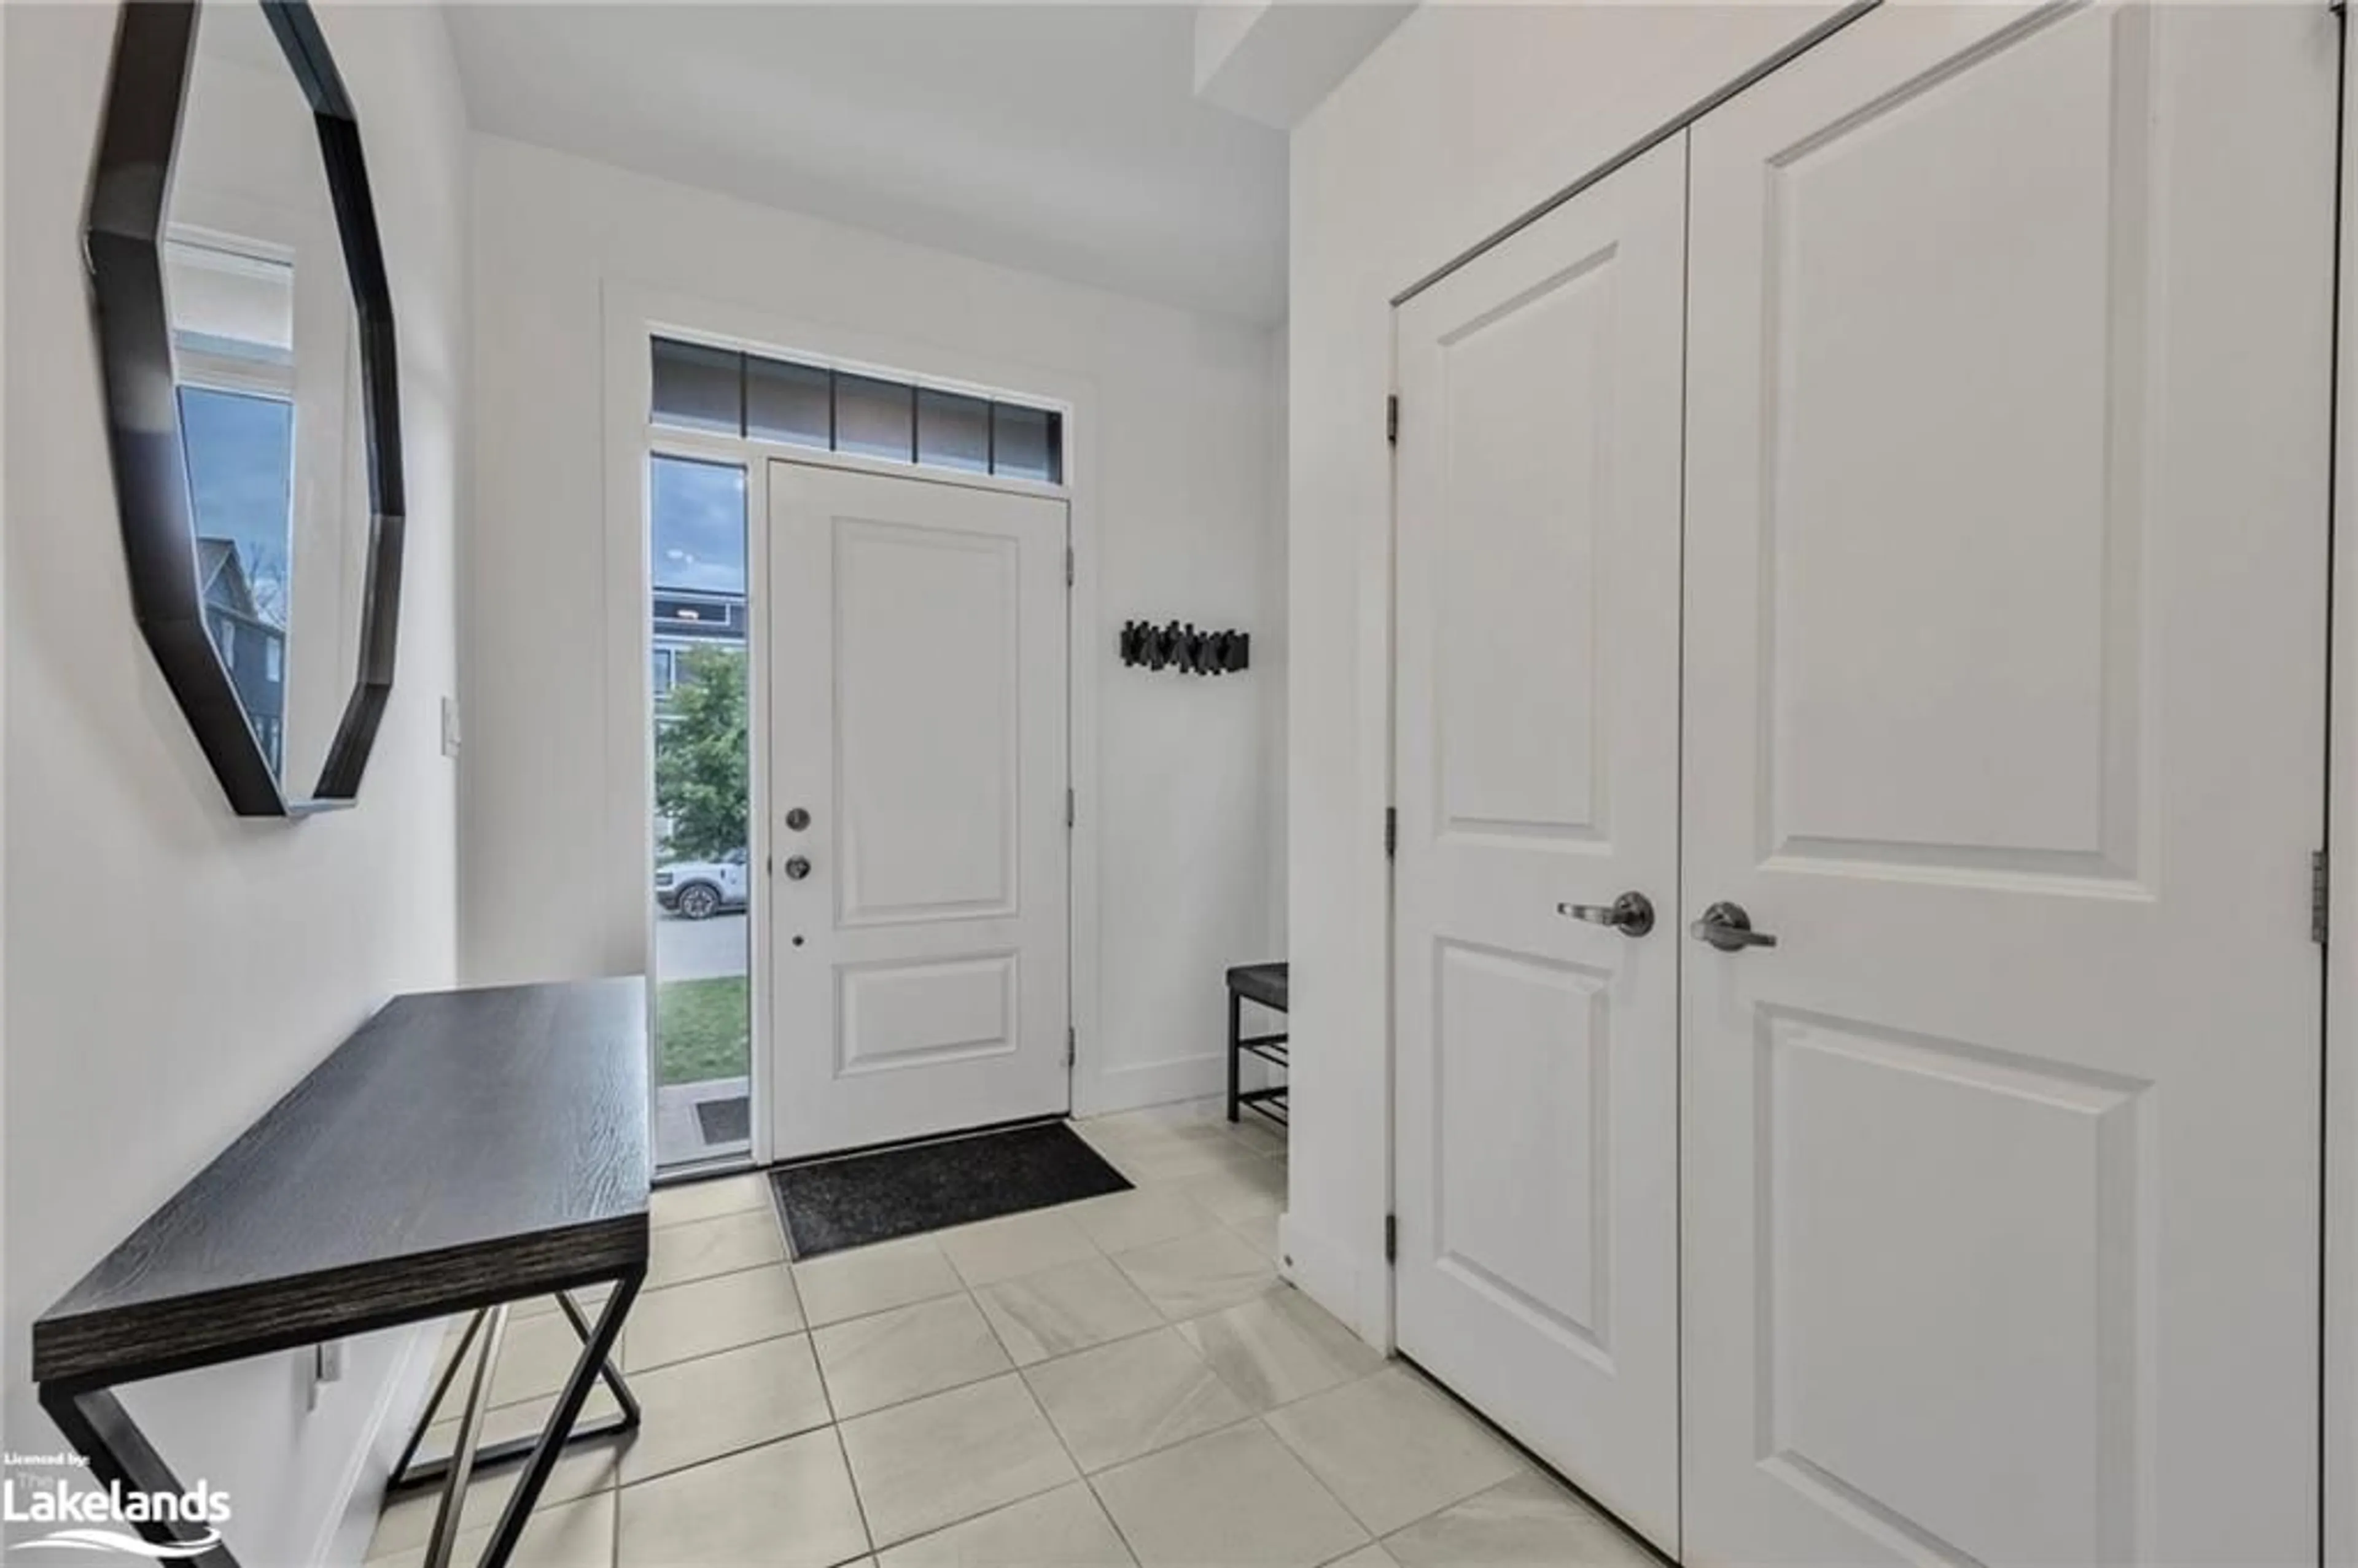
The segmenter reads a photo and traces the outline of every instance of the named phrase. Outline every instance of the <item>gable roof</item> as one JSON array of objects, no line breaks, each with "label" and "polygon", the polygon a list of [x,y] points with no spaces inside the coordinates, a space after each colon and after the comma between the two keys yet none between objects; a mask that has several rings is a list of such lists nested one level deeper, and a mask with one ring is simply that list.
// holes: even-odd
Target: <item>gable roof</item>
[{"label": "gable roof", "polygon": [[258,618],[258,611],[236,542],[225,538],[200,536],[197,541],[199,580],[202,598],[207,604],[250,620]]}]

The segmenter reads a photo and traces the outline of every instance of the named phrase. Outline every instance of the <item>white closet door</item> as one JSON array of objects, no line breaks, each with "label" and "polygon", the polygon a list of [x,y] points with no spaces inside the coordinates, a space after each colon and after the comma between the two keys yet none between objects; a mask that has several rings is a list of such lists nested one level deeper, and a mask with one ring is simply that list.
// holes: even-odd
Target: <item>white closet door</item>
[{"label": "white closet door", "polygon": [[1730,900],[1779,945],[1730,953],[1685,941],[1685,1544],[1688,1562],[2039,1563],[2313,1561],[2317,1549],[2320,957],[2309,934],[2309,857],[2321,837],[2336,27],[2324,5],[2001,8],[1886,5],[1711,115],[1693,132],[1684,792],[1685,921]]},{"label": "white closet door", "polygon": [[[1396,324],[1402,414],[1398,457],[1398,1338],[1403,1349],[1668,1550],[1678,1547],[1676,1273],[1678,579],[1684,153],[1682,137],[1655,149],[1401,308]],[[1611,905],[1627,892],[1658,905],[1661,923],[1643,936],[1560,914],[1558,904]]]},{"label": "white closet door", "polygon": [[771,710],[773,1123],[778,1156],[794,1157],[1066,1110],[1067,1095],[1065,503],[920,479],[838,470],[780,460],[770,465],[773,634]]}]

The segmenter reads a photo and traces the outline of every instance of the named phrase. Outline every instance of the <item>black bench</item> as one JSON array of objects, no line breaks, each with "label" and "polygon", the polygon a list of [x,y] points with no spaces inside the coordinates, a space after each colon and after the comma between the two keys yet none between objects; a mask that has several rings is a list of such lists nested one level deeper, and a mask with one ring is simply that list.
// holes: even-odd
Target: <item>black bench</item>
[{"label": "black bench", "polygon": [[1241,1109],[1249,1108],[1282,1126],[1288,1123],[1288,1090],[1282,1084],[1247,1091],[1241,1087],[1241,1061],[1248,1054],[1281,1067],[1288,1066],[1288,1033],[1282,1032],[1247,1037],[1242,1033],[1242,1006],[1247,1000],[1282,1014],[1288,1011],[1289,965],[1281,962],[1234,967],[1226,972],[1228,997],[1227,1119],[1232,1123],[1239,1121]]}]

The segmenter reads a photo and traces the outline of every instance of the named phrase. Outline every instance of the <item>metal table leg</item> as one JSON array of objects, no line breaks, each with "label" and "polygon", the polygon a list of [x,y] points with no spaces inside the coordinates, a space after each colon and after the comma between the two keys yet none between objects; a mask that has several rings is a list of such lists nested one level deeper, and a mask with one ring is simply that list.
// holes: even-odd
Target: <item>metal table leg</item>
[{"label": "metal table leg", "polygon": [[[527,1460],[480,1561],[481,1568],[501,1568],[510,1558],[561,1450],[572,1442],[633,1430],[641,1423],[641,1408],[611,1358],[622,1323],[644,1279],[644,1271],[619,1280],[594,1326],[569,1292],[558,1292],[555,1300],[584,1347],[540,1433],[484,1446],[479,1440],[509,1305],[481,1308],[472,1316],[404,1449],[388,1488],[405,1489],[440,1481],[444,1491],[424,1568],[449,1568],[467,1485],[476,1471],[519,1458]],[[451,1454],[416,1464],[415,1454],[460,1371],[479,1333],[486,1341],[477,1361]],[[592,1382],[605,1381],[621,1409],[616,1416],[579,1429],[574,1424]]]},{"label": "metal table leg", "polygon": [[[431,1477],[412,1472],[412,1461],[460,1368],[467,1364],[469,1352],[490,1314],[490,1309],[481,1309],[472,1314],[456,1350],[441,1374],[389,1476],[388,1490],[398,1489],[414,1481],[421,1484]],[[447,1469],[448,1460],[439,1462]]]},{"label": "metal table leg", "polygon": [[[622,1323],[645,1275],[644,1266],[620,1279],[586,1338],[583,1348],[535,1446],[481,1561],[481,1568],[503,1568],[521,1537],[530,1513],[565,1444],[571,1440],[573,1424],[593,1382],[602,1376],[613,1383],[621,1382],[606,1363]],[[583,1326],[579,1309],[560,1295],[560,1302],[576,1325]],[[624,1416],[628,1425],[636,1426],[639,1413],[634,1402],[625,1404]]]},{"label": "metal table leg", "polygon": [[[463,1514],[464,1496],[474,1465],[483,1416],[487,1406],[509,1312],[507,1303],[500,1303],[471,1325],[467,1337],[471,1341],[478,1325],[483,1329],[483,1345],[477,1360],[427,1549],[424,1568],[449,1568]],[[454,1372],[464,1356],[463,1342],[460,1355],[453,1358],[450,1370]]]},{"label": "metal table leg", "polygon": [[[406,1490],[444,1478],[451,1465],[451,1455],[414,1463],[416,1452],[439,1411],[476,1336],[493,1308],[476,1311],[456,1351],[430,1396],[393,1470],[387,1490]],[[616,1400],[621,1412],[573,1430],[567,1441],[582,1441],[630,1432],[640,1424],[640,1408],[629,1387],[610,1358],[600,1358],[598,1373]],[[507,1439],[482,1448],[473,1457],[478,1469],[503,1465],[529,1454],[540,1440],[537,1434]],[[591,1325],[570,1292],[560,1292],[555,1296],[559,1307],[586,1347],[592,1336]]]},{"label": "metal table leg", "polygon": [[[70,1392],[54,1384],[43,1384],[38,1390],[38,1401],[69,1443],[90,1461],[92,1474],[103,1484],[118,1486],[125,1492],[183,1494],[187,1490],[137,1427],[110,1388],[101,1387]],[[140,1536],[153,1546],[185,1548],[195,1545],[215,1532],[168,1519],[149,1519],[135,1525]],[[225,1542],[176,1560],[202,1568],[239,1568]]]},{"label": "metal table leg", "polygon": [[1228,1000],[1227,1119],[1232,1124],[1239,1121],[1241,1044],[1241,996],[1231,987]]}]

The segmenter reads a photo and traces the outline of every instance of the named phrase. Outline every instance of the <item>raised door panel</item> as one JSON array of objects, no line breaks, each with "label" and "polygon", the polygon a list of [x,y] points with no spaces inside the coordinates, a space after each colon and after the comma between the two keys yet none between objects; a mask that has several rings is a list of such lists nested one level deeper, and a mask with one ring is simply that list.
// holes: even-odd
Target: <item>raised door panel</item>
[{"label": "raised door panel", "polygon": [[2007,36],[1764,158],[1762,350],[1771,356],[1759,406],[1767,489],[1758,521],[1766,605],[1760,651],[1769,854],[1980,870],[2134,876],[2140,731],[2141,511],[2151,141],[2147,14],[2125,9],[2087,23]]},{"label": "raised door panel", "polygon": [[1020,953],[999,952],[937,958],[879,960],[841,968],[838,975],[838,1076],[899,1070],[1013,1054],[1020,1044]]},{"label": "raised door panel", "polygon": [[838,916],[847,925],[1011,915],[1018,912],[1021,604],[1016,539],[845,516],[834,521],[832,619]]},{"label": "raised door panel", "polygon": [[1615,250],[1607,244],[1444,334],[1437,344],[1440,406],[1450,546],[1437,553],[1433,687],[1440,833],[1518,841],[1595,839],[1604,832],[1609,746],[1599,685],[1600,605],[1612,591],[1610,554],[1597,550],[1596,521],[1610,481],[1611,411],[1605,365],[1612,325]]},{"label": "raised door panel", "polygon": [[1437,1269],[1556,1344],[1590,1357],[1609,1357],[1612,1169],[1610,974],[1595,969],[1444,942],[1437,952],[1435,1035],[1447,1042],[1482,1044],[1444,1053],[1429,1089],[1438,1167],[1433,1249]]},{"label": "raised door panel", "polygon": [[1792,1489],[1944,1562],[2091,1563],[2120,1561],[2135,1534],[2130,1468],[2139,1379],[2134,1355],[2149,1260],[2139,1216],[2151,1203],[2140,1107],[2151,1086],[1841,1020],[1764,1009],[1758,1021],[1757,1186],[1760,1217],[1752,1292],[1767,1316],[1756,1413],[1759,1464]]}]

